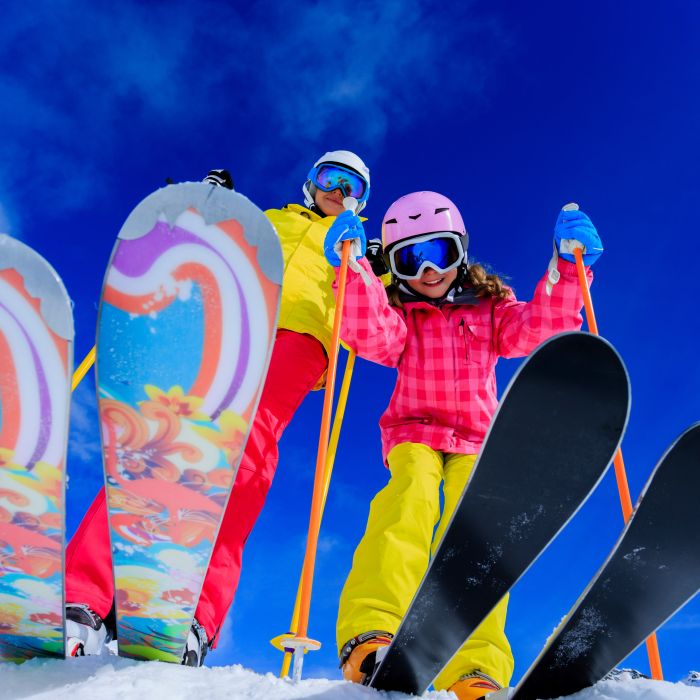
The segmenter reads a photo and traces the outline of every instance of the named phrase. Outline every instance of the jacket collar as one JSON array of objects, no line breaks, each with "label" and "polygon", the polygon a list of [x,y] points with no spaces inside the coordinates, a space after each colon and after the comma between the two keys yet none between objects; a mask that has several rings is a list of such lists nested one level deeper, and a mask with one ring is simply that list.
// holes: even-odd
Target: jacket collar
[{"label": "jacket collar", "polygon": [[316,213],[309,209],[301,205],[293,203],[289,203],[283,207],[283,209],[296,213],[312,221],[319,221],[323,218]]},{"label": "jacket collar", "polygon": [[[298,214],[314,222],[328,220],[328,227],[335,220],[335,216],[322,216],[302,205],[294,203],[289,203],[282,208],[285,210],[290,211]],[[366,217],[359,216],[360,220],[363,222],[367,220]]]}]

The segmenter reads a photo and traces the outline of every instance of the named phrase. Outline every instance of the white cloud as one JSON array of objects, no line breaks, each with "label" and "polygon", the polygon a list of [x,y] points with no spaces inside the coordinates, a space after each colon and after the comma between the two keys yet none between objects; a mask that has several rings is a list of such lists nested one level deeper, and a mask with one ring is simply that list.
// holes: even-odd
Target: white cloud
[{"label": "white cloud", "polygon": [[691,614],[687,615],[680,613],[667,623],[666,629],[671,630],[678,630],[682,631],[693,630],[700,630],[700,615],[695,615]]},{"label": "white cloud", "polygon": [[342,546],[342,539],[334,535],[321,535],[318,540],[317,551],[321,554],[327,554],[332,552]]},{"label": "white cloud", "polygon": [[69,443],[69,464],[77,461],[92,467],[101,459],[101,448],[99,432],[99,425],[94,384],[92,377],[85,377],[81,384],[77,387],[72,397],[71,408],[71,427]]},{"label": "white cloud", "polygon": [[4,206],[0,202],[0,233],[3,233],[11,235],[17,236],[17,231],[13,230],[14,228],[6,211]]},{"label": "white cloud", "polygon": [[458,97],[481,95],[489,69],[489,56],[497,55],[506,44],[496,23],[474,18],[468,2],[437,13],[433,3],[417,0],[378,2],[359,0],[349,5],[262,0],[240,10],[225,2],[147,4],[127,0],[109,9],[83,0],[57,4],[44,0],[27,5],[14,0],[0,28],[0,101],[4,106],[0,119],[4,145],[0,165],[0,185],[25,200],[41,192],[42,207],[79,208],[109,184],[110,163],[119,157],[120,143],[156,131],[177,138],[207,139],[207,132],[224,133],[227,122],[238,130],[258,135],[260,163],[283,150],[287,163],[297,158],[309,162],[308,146],[325,140],[379,150],[388,130],[400,129],[426,113],[448,112]]}]

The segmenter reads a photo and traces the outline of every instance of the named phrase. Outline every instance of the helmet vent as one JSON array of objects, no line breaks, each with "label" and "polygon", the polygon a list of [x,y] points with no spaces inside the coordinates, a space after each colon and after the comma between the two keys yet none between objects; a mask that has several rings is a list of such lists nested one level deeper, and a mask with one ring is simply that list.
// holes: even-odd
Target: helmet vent
[{"label": "helmet vent", "polygon": [[436,208],[434,212],[436,214],[441,213],[447,211],[449,211],[449,207],[445,207],[441,208]]},{"label": "helmet vent", "polygon": [[409,218],[413,220],[414,220],[418,219],[421,215],[421,213],[419,213],[415,215],[409,215]]},{"label": "helmet vent", "polygon": [[396,219],[394,218],[389,220],[388,220],[383,223],[387,224],[396,224],[398,223]]}]

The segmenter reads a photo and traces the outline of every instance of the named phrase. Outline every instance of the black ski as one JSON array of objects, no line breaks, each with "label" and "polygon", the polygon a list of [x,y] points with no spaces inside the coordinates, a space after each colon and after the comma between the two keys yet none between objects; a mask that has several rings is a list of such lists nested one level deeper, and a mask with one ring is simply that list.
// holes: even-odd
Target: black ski
[{"label": "black ski", "polygon": [[437,552],[390,647],[369,682],[373,688],[422,694],[452,656],[585,501],[610,464],[622,438],[629,412],[629,384],[626,370],[617,352],[607,341],[585,332],[560,334],[539,346],[519,369],[503,395],[470,480]]},{"label": "black ski", "polygon": [[529,700],[554,698],[575,693],[599,681],[700,590],[700,575],[698,499],[700,492],[700,422],[687,429],[664,454],[647,483],[633,515],[607,560],[547,643],[544,649],[517,686],[510,700]]}]

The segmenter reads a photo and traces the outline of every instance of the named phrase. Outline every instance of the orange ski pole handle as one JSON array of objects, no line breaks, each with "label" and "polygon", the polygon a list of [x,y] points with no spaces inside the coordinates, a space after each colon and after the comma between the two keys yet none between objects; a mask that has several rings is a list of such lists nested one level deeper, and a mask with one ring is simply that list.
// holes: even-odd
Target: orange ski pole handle
[{"label": "orange ski pole handle", "polygon": [[[580,284],[582,290],[585,310],[589,329],[592,334],[599,335],[594,309],[581,249],[577,247],[573,250]],[[621,448],[619,448],[614,458],[614,468],[624,522],[628,522],[633,512],[633,507]],[[663,680],[663,675],[657,638],[654,632],[646,639],[646,645],[652,677],[656,680]],[[578,209],[578,205],[572,204],[567,205],[562,209],[567,210]]]},{"label": "orange ski pole handle", "polygon": [[96,352],[96,348],[94,345],[93,347],[80,364],[73,374],[72,381],[71,391],[75,391],[75,390],[95,361]]}]

